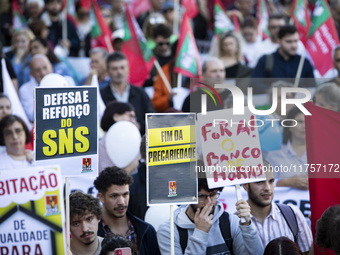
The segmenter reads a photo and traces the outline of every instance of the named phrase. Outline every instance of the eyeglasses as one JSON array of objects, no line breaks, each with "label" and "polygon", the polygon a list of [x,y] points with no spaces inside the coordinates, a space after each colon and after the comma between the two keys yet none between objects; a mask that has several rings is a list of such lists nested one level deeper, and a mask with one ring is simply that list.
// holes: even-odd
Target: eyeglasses
[{"label": "eyeglasses", "polygon": [[150,24],[153,25],[158,24],[165,23],[165,18],[162,16],[154,16],[156,17],[151,17],[149,20]]},{"label": "eyeglasses", "polygon": [[23,130],[23,128],[18,128],[14,129],[12,132],[12,130],[8,130],[4,131],[4,135],[5,137],[14,136],[14,134],[19,135],[20,135]]},{"label": "eyeglasses", "polygon": [[163,46],[164,45],[169,46],[170,44],[170,42],[158,42],[157,45],[159,46]]},{"label": "eyeglasses", "polygon": [[198,194],[198,200],[200,203],[204,203],[208,197],[209,196],[212,201],[214,201],[218,199],[220,195],[220,192],[214,192],[208,195],[200,194]]}]

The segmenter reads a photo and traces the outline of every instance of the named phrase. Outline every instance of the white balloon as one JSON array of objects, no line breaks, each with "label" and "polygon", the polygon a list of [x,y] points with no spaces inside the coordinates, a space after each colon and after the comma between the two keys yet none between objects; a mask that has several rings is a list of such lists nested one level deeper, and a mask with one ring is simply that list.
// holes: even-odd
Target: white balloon
[{"label": "white balloon", "polygon": [[66,80],[63,76],[60,75],[55,73],[53,73],[46,75],[41,81],[39,87],[64,87],[69,86]]},{"label": "white balloon", "polygon": [[[145,216],[145,221],[150,224],[154,227],[157,232],[159,227],[162,223],[163,223],[170,219],[170,205],[158,205],[156,206],[150,206],[147,210]],[[177,207],[179,206],[175,205],[174,210],[178,208]]]},{"label": "white balloon", "polygon": [[105,143],[105,147],[108,155],[112,162],[118,167],[123,168],[127,166],[136,158],[140,151],[141,136],[139,131],[137,127],[133,123],[126,121],[119,121],[110,127],[106,135]]}]

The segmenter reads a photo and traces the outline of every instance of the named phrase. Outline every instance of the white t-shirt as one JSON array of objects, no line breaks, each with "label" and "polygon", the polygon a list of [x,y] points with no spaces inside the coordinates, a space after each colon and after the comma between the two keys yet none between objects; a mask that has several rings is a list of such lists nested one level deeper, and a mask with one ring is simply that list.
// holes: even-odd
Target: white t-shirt
[{"label": "white t-shirt", "polygon": [[34,166],[32,165],[34,164],[30,163],[26,160],[21,161],[15,160],[8,155],[6,151],[3,151],[0,155],[0,170],[4,170],[19,169],[30,167]]}]

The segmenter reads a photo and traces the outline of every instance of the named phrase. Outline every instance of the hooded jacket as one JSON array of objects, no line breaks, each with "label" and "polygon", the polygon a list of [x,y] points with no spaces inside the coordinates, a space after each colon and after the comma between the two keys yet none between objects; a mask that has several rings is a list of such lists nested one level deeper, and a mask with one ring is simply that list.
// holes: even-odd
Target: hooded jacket
[{"label": "hooded jacket", "polygon": [[[188,230],[188,238],[187,247],[185,251],[185,255],[226,255],[230,254],[227,246],[224,241],[219,225],[219,219],[223,212],[223,204],[219,201],[216,203],[213,220],[213,225],[208,233],[195,228],[195,225],[186,214],[189,205],[184,205],[175,210],[174,215],[174,221],[175,225]],[[239,224],[239,218],[235,215],[229,214],[230,226],[231,233],[233,240],[233,251],[234,255],[262,255],[264,250],[256,229],[252,223],[248,226],[243,226]],[[168,221],[159,226],[157,234],[158,243],[162,254],[170,254],[170,221]],[[178,232],[177,227],[174,227],[175,255],[183,254],[180,243],[179,233]]]}]

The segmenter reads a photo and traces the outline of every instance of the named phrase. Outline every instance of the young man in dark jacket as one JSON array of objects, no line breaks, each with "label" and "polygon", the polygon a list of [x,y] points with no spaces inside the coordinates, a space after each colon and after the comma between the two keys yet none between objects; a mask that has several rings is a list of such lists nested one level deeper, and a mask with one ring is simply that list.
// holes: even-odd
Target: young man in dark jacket
[{"label": "young man in dark jacket", "polygon": [[129,202],[129,186],[133,181],[132,177],[124,170],[117,167],[109,167],[102,171],[94,182],[94,185],[99,192],[98,196],[103,205],[104,211],[103,219],[99,222],[98,235],[104,237],[109,233],[113,233],[121,235],[131,241],[139,252],[140,255],[156,255],[160,254],[155,229],[149,224],[132,215],[127,209]]}]

